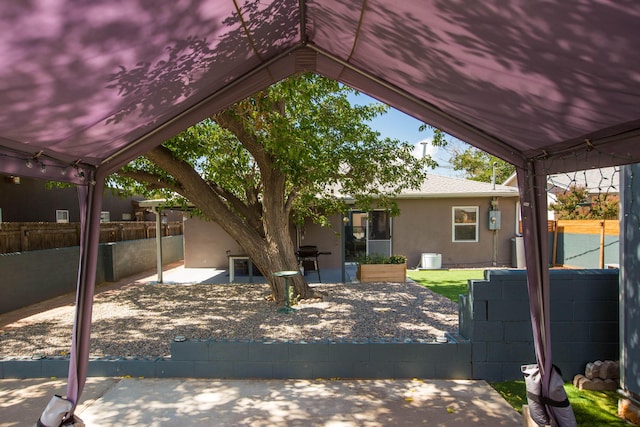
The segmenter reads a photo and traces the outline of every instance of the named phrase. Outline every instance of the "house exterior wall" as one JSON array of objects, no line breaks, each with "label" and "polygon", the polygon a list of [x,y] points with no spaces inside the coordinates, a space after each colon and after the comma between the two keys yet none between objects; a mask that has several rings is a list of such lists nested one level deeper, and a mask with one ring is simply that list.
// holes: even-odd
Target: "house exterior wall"
[{"label": "house exterior wall", "polygon": [[[408,268],[419,266],[422,253],[442,253],[442,267],[482,267],[493,266],[493,252],[494,232],[488,228],[488,218],[491,199],[486,197],[474,198],[440,198],[406,199],[398,200],[400,215],[392,219],[392,253],[408,256]],[[204,267],[227,268],[226,250],[236,253],[244,253],[239,245],[224,232],[217,224],[194,218],[186,221],[184,229],[185,239],[185,267]],[[330,218],[331,228],[322,227],[309,221],[300,228],[300,245],[316,245],[320,252],[330,252],[330,255],[320,255],[319,260],[319,268],[341,268],[341,215],[334,215]],[[512,258],[512,239],[515,235],[517,197],[498,199],[498,208],[501,213],[501,226],[497,233],[497,266],[511,266]],[[452,210],[453,206],[478,206],[478,242],[452,242]],[[296,245],[295,230],[292,230],[293,241]]]},{"label": "house exterior wall", "polygon": [[[19,184],[14,183],[9,176],[0,176],[0,206],[3,222],[56,222],[56,210],[69,210],[69,222],[79,222],[80,218],[77,192],[75,187],[46,189],[46,181],[26,178],[20,178]],[[135,219],[133,201],[139,201],[145,199],[140,196],[123,198],[113,194],[108,189],[104,192],[102,211],[109,211],[111,221],[123,221],[123,214],[130,214],[132,219]],[[162,212],[167,214],[169,221],[182,220],[182,211],[167,210]],[[143,219],[147,221],[155,221],[155,215],[150,213],[145,215]]]},{"label": "house exterior wall", "polygon": [[[399,200],[400,215],[393,219],[392,253],[406,255],[409,268],[419,266],[421,253],[442,253],[442,267],[482,267],[491,266],[493,261],[493,253],[494,231],[488,229],[488,220],[491,199],[487,197],[481,198],[444,198]],[[512,239],[515,235],[516,207],[517,198],[498,198],[498,208],[501,213],[501,226],[497,233],[497,266],[510,266],[512,254]],[[478,206],[478,242],[453,242],[452,229],[452,210],[453,206]]]}]

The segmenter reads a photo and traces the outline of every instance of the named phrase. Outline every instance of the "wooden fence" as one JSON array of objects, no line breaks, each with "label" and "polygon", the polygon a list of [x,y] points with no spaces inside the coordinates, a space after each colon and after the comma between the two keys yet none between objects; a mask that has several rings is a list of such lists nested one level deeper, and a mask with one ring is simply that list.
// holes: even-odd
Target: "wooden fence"
[{"label": "wooden fence", "polygon": [[[65,247],[78,246],[80,239],[80,223],[11,222],[0,223],[0,254],[5,253],[21,252]],[[100,238],[101,243],[152,238],[156,237],[156,223],[152,221],[146,222],[113,222],[101,223]],[[162,224],[162,236],[168,236],[183,235],[183,224],[179,221]]]},{"label": "wooden fence", "polygon": [[552,252],[552,265],[556,266],[558,241],[559,234],[588,235],[599,236],[599,268],[604,268],[605,240],[605,236],[619,236],[619,220],[554,220],[548,221],[548,232],[553,235]]}]

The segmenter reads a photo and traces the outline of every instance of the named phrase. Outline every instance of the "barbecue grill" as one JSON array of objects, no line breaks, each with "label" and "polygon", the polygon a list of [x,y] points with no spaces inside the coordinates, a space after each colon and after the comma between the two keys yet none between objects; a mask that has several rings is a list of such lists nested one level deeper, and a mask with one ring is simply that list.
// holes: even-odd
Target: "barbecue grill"
[{"label": "barbecue grill", "polygon": [[303,267],[305,272],[310,271],[317,271],[319,283],[321,279],[318,263],[318,259],[319,255],[328,255],[332,252],[319,252],[317,246],[313,245],[301,245],[296,252],[299,265]]}]

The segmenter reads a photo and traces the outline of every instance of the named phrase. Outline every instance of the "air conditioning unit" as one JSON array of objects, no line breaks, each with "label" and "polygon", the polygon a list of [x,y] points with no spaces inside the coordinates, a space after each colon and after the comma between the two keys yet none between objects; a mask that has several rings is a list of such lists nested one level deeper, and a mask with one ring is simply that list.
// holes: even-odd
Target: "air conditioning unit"
[{"label": "air conditioning unit", "polygon": [[442,255],[437,253],[421,253],[421,265],[420,269],[440,269],[441,265]]}]

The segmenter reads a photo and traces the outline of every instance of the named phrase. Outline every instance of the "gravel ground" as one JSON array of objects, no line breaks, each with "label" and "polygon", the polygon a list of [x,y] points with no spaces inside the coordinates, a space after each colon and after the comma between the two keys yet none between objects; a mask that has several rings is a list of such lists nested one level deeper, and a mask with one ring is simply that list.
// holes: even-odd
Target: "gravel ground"
[{"label": "gravel ground", "polygon": [[[329,294],[322,300],[305,301],[297,306],[294,314],[280,314],[273,303],[266,300],[270,293],[268,285],[249,284],[245,285],[162,285],[152,284],[126,286],[96,294],[93,312],[93,325],[90,352],[92,356],[168,356],[170,343],[175,336],[182,335],[189,339],[313,340],[318,339],[435,339],[446,331],[458,332],[458,309],[457,304],[414,283],[368,283],[364,284],[321,284],[314,287]],[[69,350],[74,310],[71,304],[39,313],[4,326],[0,331],[0,356],[29,356],[36,354],[51,356],[66,355]]]}]

